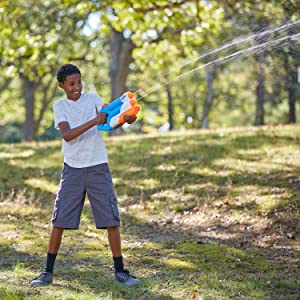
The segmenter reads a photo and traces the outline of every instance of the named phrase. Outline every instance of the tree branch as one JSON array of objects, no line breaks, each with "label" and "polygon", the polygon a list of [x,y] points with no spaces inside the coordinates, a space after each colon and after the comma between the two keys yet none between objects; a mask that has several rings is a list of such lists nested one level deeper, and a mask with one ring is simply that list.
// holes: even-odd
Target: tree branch
[{"label": "tree branch", "polygon": [[196,16],[199,22],[202,22],[202,20],[200,16],[200,0],[195,0],[196,4],[196,10],[197,8]]},{"label": "tree branch", "polygon": [[2,85],[1,87],[0,85],[0,93],[4,91],[9,85],[13,78],[7,78],[3,84]]},{"label": "tree branch", "polygon": [[[38,117],[35,121],[35,125],[38,129],[39,127],[41,122],[47,109],[48,109],[49,105],[54,97],[56,93],[57,89],[57,84],[52,84],[54,85],[48,84],[47,83],[47,87],[45,87],[43,95],[42,104],[42,106],[39,112],[39,116]],[[51,92],[50,90],[51,88]]]}]

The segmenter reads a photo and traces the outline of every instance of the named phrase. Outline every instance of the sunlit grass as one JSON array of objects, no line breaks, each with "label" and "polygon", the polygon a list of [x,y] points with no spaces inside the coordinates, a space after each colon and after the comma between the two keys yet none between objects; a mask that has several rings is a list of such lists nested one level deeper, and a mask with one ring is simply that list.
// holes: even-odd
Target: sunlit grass
[{"label": "sunlit grass", "polygon": [[113,280],[112,261],[106,231],[96,230],[89,205],[87,201],[82,214],[80,229],[76,231],[65,231],[56,265],[55,284],[47,288],[31,289],[29,283],[43,268],[51,226],[50,219],[63,161],[60,141],[9,145],[0,143],[0,231],[0,299],[166,299],[289,299],[296,300],[299,293],[299,269],[297,265],[297,256],[300,252],[298,239],[300,158],[300,126],[286,126],[284,127],[242,128],[181,132],[174,132],[163,135],[133,136],[105,138],[109,154],[109,161],[118,198],[122,220],[122,236],[125,265],[142,280],[143,285],[132,290],[116,286]]},{"label": "sunlit grass", "polygon": [[55,194],[57,191],[57,184],[50,182],[45,178],[30,178],[26,180],[25,179],[25,183],[32,187],[34,189],[38,189],[43,191],[48,192]]}]

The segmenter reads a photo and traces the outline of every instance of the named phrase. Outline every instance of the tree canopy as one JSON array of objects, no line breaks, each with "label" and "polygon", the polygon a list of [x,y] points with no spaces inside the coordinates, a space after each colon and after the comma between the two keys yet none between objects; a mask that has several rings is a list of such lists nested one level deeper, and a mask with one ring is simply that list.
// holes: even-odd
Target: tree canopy
[{"label": "tree canopy", "polygon": [[78,65],[82,71],[85,90],[95,90],[108,102],[127,90],[135,91],[142,104],[142,112],[137,123],[130,129],[139,132],[150,132],[154,130],[172,130],[182,128],[205,128],[210,127],[276,123],[297,122],[297,110],[296,103],[299,98],[299,85],[297,81],[297,71],[300,52],[299,39],[299,17],[300,5],[298,1],[189,1],[185,0],[169,1],[95,1],[89,0],[5,1],[0,2],[0,55],[2,71],[0,75],[1,123],[2,140],[11,141],[21,139],[20,133],[16,139],[16,132],[23,128],[23,140],[56,137],[46,132],[51,128],[53,119],[51,107],[54,100],[64,95],[57,87],[55,74],[60,65],[67,62],[72,62]]}]

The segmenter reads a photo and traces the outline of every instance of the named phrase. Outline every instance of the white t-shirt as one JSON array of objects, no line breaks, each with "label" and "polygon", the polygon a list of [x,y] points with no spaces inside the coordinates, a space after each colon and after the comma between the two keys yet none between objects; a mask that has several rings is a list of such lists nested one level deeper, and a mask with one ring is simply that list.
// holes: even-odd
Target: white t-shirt
[{"label": "white t-shirt", "polygon": [[[87,167],[107,162],[108,160],[106,148],[101,134],[96,125],[94,126],[76,138],[68,142],[63,139],[62,146],[62,151],[64,155],[64,162],[75,168],[80,168]],[[82,93],[79,99],[73,101],[66,98],[57,101],[53,104],[55,128],[58,128],[58,124],[62,122],[69,122],[70,128],[74,128],[94,118],[95,118],[103,103],[102,99],[95,93]]]}]

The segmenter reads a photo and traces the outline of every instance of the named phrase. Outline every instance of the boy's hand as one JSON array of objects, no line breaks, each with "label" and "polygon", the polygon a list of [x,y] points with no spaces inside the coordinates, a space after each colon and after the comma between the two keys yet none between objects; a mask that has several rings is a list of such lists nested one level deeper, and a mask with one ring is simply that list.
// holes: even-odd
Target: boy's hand
[{"label": "boy's hand", "polygon": [[96,125],[103,124],[105,124],[107,120],[107,114],[102,112],[100,112],[95,119]]},{"label": "boy's hand", "polygon": [[124,117],[123,117],[126,123],[131,124],[135,122],[137,118],[136,116],[132,115],[124,115]]}]

